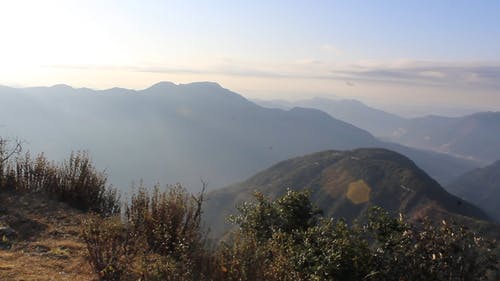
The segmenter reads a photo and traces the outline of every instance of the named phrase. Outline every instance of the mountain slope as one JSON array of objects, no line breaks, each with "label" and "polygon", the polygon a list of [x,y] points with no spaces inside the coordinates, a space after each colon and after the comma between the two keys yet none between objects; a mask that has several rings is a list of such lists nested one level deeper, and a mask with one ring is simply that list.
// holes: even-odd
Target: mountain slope
[{"label": "mountain slope", "polygon": [[337,99],[331,99],[315,97],[310,99],[300,100],[292,103],[284,101],[268,101],[258,100],[257,103],[263,106],[269,107],[290,108],[296,106],[319,109],[327,113],[335,118],[349,123],[368,131],[376,136],[387,136],[392,134],[394,130],[403,126],[408,121],[405,118],[374,108],[368,106],[357,100]]},{"label": "mountain slope", "polygon": [[404,145],[438,152],[475,160],[484,163],[489,163],[500,158],[500,119],[500,112],[482,112],[460,117],[428,116],[408,119],[370,107],[356,100],[340,100],[320,98],[315,98],[296,102],[274,101],[257,101],[264,106],[289,108],[295,106],[319,109],[338,119],[352,124],[386,140]]},{"label": "mountain slope", "polygon": [[453,118],[449,117],[431,116],[413,119],[395,134],[391,135],[388,139],[402,144],[442,152],[486,162],[490,162],[500,159],[500,112],[483,112],[466,116]]},{"label": "mountain slope", "polygon": [[499,205],[500,199],[500,160],[484,168],[479,168],[464,174],[446,186],[447,190],[452,193],[479,206],[489,214],[493,218],[500,223],[500,209]]},{"label": "mountain slope", "polygon": [[459,176],[458,171],[469,171],[468,167],[478,167],[478,162],[460,158],[458,158],[448,154],[426,150],[414,148],[394,143],[386,142],[382,142],[378,147],[379,147],[395,151],[404,155],[409,158],[425,171],[428,175],[437,180],[440,184],[444,185]]},{"label": "mountain slope", "polygon": [[319,207],[324,210],[326,215],[338,218],[342,217],[350,221],[358,218],[369,206],[378,205],[393,213],[401,212],[414,218],[424,215],[430,216],[434,218],[451,217],[462,220],[471,220],[464,217],[485,220],[489,219],[482,210],[446,192],[439,184],[420,169],[410,160],[402,155],[385,149],[359,149],[351,151],[329,151],[321,152],[280,162],[272,167],[257,174],[246,181],[209,193],[205,210],[207,225],[211,226],[215,236],[219,235],[230,226],[225,221],[225,217],[235,212],[235,206],[249,199],[254,190],[259,190],[272,198],[276,198],[282,195],[288,188],[300,190],[309,189],[314,203]]},{"label": "mountain slope", "polygon": [[64,85],[22,89],[0,88],[0,135],[20,138],[27,141],[26,147],[36,153],[43,152],[56,160],[62,160],[73,150],[88,150],[99,169],[106,169],[112,183],[127,190],[132,181],[144,180],[146,184],[180,182],[195,192],[201,186],[200,177],[209,183],[210,188],[222,187],[236,181],[240,181],[277,162],[291,157],[328,149],[351,149],[361,147],[385,147],[399,151],[414,159],[421,167],[442,183],[475,167],[473,163],[444,155],[416,150],[381,142],[367,132],[316,109],[294,108],[287,110],[263,108],[214,83],[205,82],[176,85],[172,83],[162,82],[140,91],[117,88],[99,91],[84,88],[76,89]]}]

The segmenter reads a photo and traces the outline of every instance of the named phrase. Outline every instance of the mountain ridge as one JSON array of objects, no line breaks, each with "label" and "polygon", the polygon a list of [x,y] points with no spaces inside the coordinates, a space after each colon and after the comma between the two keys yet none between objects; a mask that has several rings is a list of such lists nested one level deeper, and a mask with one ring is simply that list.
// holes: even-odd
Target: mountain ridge
[{"label": "mountain ridge", "polygon": [[271,198],[277,198],[285,193],[287,189],[298,190],[308,189],[311,193],[311,198],[316,205],[325,211],[325,215],[350,221],[357,219],[371,206],[377,205],[393,213],[401,212],[406,215],[414,218],[428,216],[435,218],[453,217],[460,220],[469,220],[462,217],[484,220],[490,219],[482,210],[455,196],[450,194],[409,159],[401,154],[386,149],[376,148],[363,148],[347,151],[328,150],[285,160],[256,174],[245,181],[228,186],[222,189],[213,191],[207,195],[208,200],[205,209],[207,224],[213,226],[214,236],[220,235],[230,227],[223,219],[236,212],[235,206],[250,199],[254,190],[259,190]]},{"label": "mountain ridge", "polygon": [[55,88],[45,87],[7,90],[0,93],[0,117],[3,135],[17,136],[28,141],[33,152],[43,152],[56,160],[62,159],[73,150],[88,150],[93,157],[97,166],[108,171],[112,183],[127,189],[133,181],[143,179],[150,185],[156,182],[169,183],[180,182],[194,190],[200,183],[200,177],[209,182],[210,188],[217,188],[244,179],[262,169],[284,159],[326,149],[348,149],[380,146],[401,151],[413,158],[434,177],[444,182],[474,167],[474,163],[438,154],[416,150],[379,141],[368,132],[315,109],[296,108],[291,110],[270,109],[262,107],[236,93],[211,82],[202,82],[176,85],[170,82],[161,82],[143,90],[125,90],[118,88],[96,91],[84,88]]},{"label": "mountain ridge", "polygon": [[500,134],[496,133],[500,130],[500,112],[490,111],[478,112],[456,117],[441,116],[433,114],[411,118],[406,118],[368,106],[358,100],[318,98],[313,98],[294,102],[278,101],[266,101],[258,100],[257,102],[263,106],[289,108],[295,106],[301,106],[319,109],[324,111],[336,118],[352,124],[369,132],[383,140],[403,145],[447,154],[456,157],[475,161],[481,164],[487,164],[500,158]]}]

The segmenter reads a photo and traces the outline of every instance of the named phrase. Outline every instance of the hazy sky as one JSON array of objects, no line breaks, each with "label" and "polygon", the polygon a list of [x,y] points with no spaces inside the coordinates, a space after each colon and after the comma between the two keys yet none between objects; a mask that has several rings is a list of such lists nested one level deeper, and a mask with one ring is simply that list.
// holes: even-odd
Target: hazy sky
[{"label": "hazy sky", "polygon": [[251,98],[274,98],[297,99],[312,96],[330,96],[353,97],[375,102],[413,102],[419,104],[435,103],[457,106],[480,106],[500,109],[500,1],[441,0],[395,1],[290,1],[222,1],[84,0],[79,1],[1,0],[0,5],[0,84],[15,86],[49,85],[63,83],[78,87],[105,88],[117,86],[141,89],[159,81],[180,83],[211,80]]}]

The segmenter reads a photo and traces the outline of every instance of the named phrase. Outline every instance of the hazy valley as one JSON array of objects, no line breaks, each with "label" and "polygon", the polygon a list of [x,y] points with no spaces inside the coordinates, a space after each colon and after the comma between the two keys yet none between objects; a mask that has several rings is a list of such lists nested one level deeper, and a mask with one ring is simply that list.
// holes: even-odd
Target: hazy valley
[{"label": "hazy valley", "polygon": [[500,112],[480,112],[459,117],[452,117],[432,115],[410,118],[406,118],[368,106],[357,100],[328,99],[323,98],[313,98],[313,99],[290,102],[277,100],[271,101],[257,100],[256,102],[266,107],[288,109],[297,106],[319,109],[340,120],[347,122],[367,131],[381,139],[409,146],[448,154],[475,161],[483,165],[491,163],[500,158],[500,126]]},{"label": "hazy valley", "polygon": [[[99,168],[106,169],[112,183],[124,191],[130,188],[133,182],[138,183],[141,179],[150,185],[156,183],[181,183],[193,191],[200,190],[200,178],[208,182],[210,189],[219,188],[237,181],[242,181],[259,171],[278,162],[292,157],[329,149],[343,150],[364,147],[382,147],[397,151],[407,156],[438,181],[444,184],[465,172],[479,166],[477,162],[444,154],[407,147],[379,140],[366,131],[333,117],[322,111],[300,107],[285,110],[260,107],[237,94],[214,83],[196,83],[181,85],[166,82],[162,82],[144,90],[138,91],[117,88],[101,91],[86,89],[76,89],[62,85],[44,88],[0,88],[1,130],[4,136],[22,139],[34,154],[43,152],[52,159],[61,160],[72,151],[85,150],[89,152]],[[378,123],[386,122],[367,116],[366,120],[374,120]]]},{"label": "hazy valley", "polygon": [[0,281],[429,281],[500,281],[500,52],[500,1],[314,1],[198,1],[4,0],[0,7]]}]

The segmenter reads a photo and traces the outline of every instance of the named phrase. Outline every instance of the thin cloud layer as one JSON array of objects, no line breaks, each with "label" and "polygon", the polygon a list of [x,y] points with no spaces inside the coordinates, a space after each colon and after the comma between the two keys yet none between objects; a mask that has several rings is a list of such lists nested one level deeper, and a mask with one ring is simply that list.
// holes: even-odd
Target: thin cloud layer
[{"label": "thin cloud layer", "polygon": [[[404,60],[382,61],[362,61],[355,63],[335,63],[330,61],[313,59],[298,59],[287,62],[281,61],[251,61],[225,58],[206,62],[191,67],[179,63],[175,65],[166,63],[135,65],[60,65],[44,66],[48,70],[80,76],[94,73],[96,83],[100,83],[107,77],[126,77],[131,83],[119,86],[140,89],[160,81],[171,81],[179,83],[207,80],[218,82],[225,87],[251,98],[271,99],[275,98],[288,99],[297,99],[318,96],[328,97],[332,94],[349,98],[356,98],[368,103],[379,103],[397,105],[410,103],[425,106],[449,106],[483,108],[488,108],[495,111],[500,110],[500,62],[449,62]],[[96,87],[91,84],[85,83],[82,87]],[[109,83],[109,87],[114,87],[118,84]],[[63,80],[62,82],[71,84],[71,81]]]},{"label": "thin cloud layer", "polygon": [[246,64],[241,64],[233,60],[220,64],[215,64],[211,66],[195,67],[173,67],[165,65],[125,66],[101,65],[51,65],[46,67],[62,69],[101,70],[121,70],[135,72],[143,72],[173,74],[196,74],[240,76],[267,78],[296,78],[309,79],[356,80],[377,81],[391,83],[407,83],[427,85],[446,86],[466,85],[491,87],[500,89],[500,62],[490,63],[474,62],[454,63],[423,61],[412,61],[385,63],[369,62],[363,62],[355,64],[337,65],[317,60],[298,60],[292,63],[277,63],[273,65],[255,66],[260,63]]},{"label": "thin cloud layer", "polygon": [[371,80],[398,83],[410,83],[426,85],[447,86],[474,86],[494,88],[500,89],[500,62],[490,63],[475,62],[459,63],[428,62],[418,61],[409,61],[404,63],[388,64],[364,64],[354,65],[351,70],[332,70],[333,75],[337,74],[349,76],[353,79],[362,80]]}]

